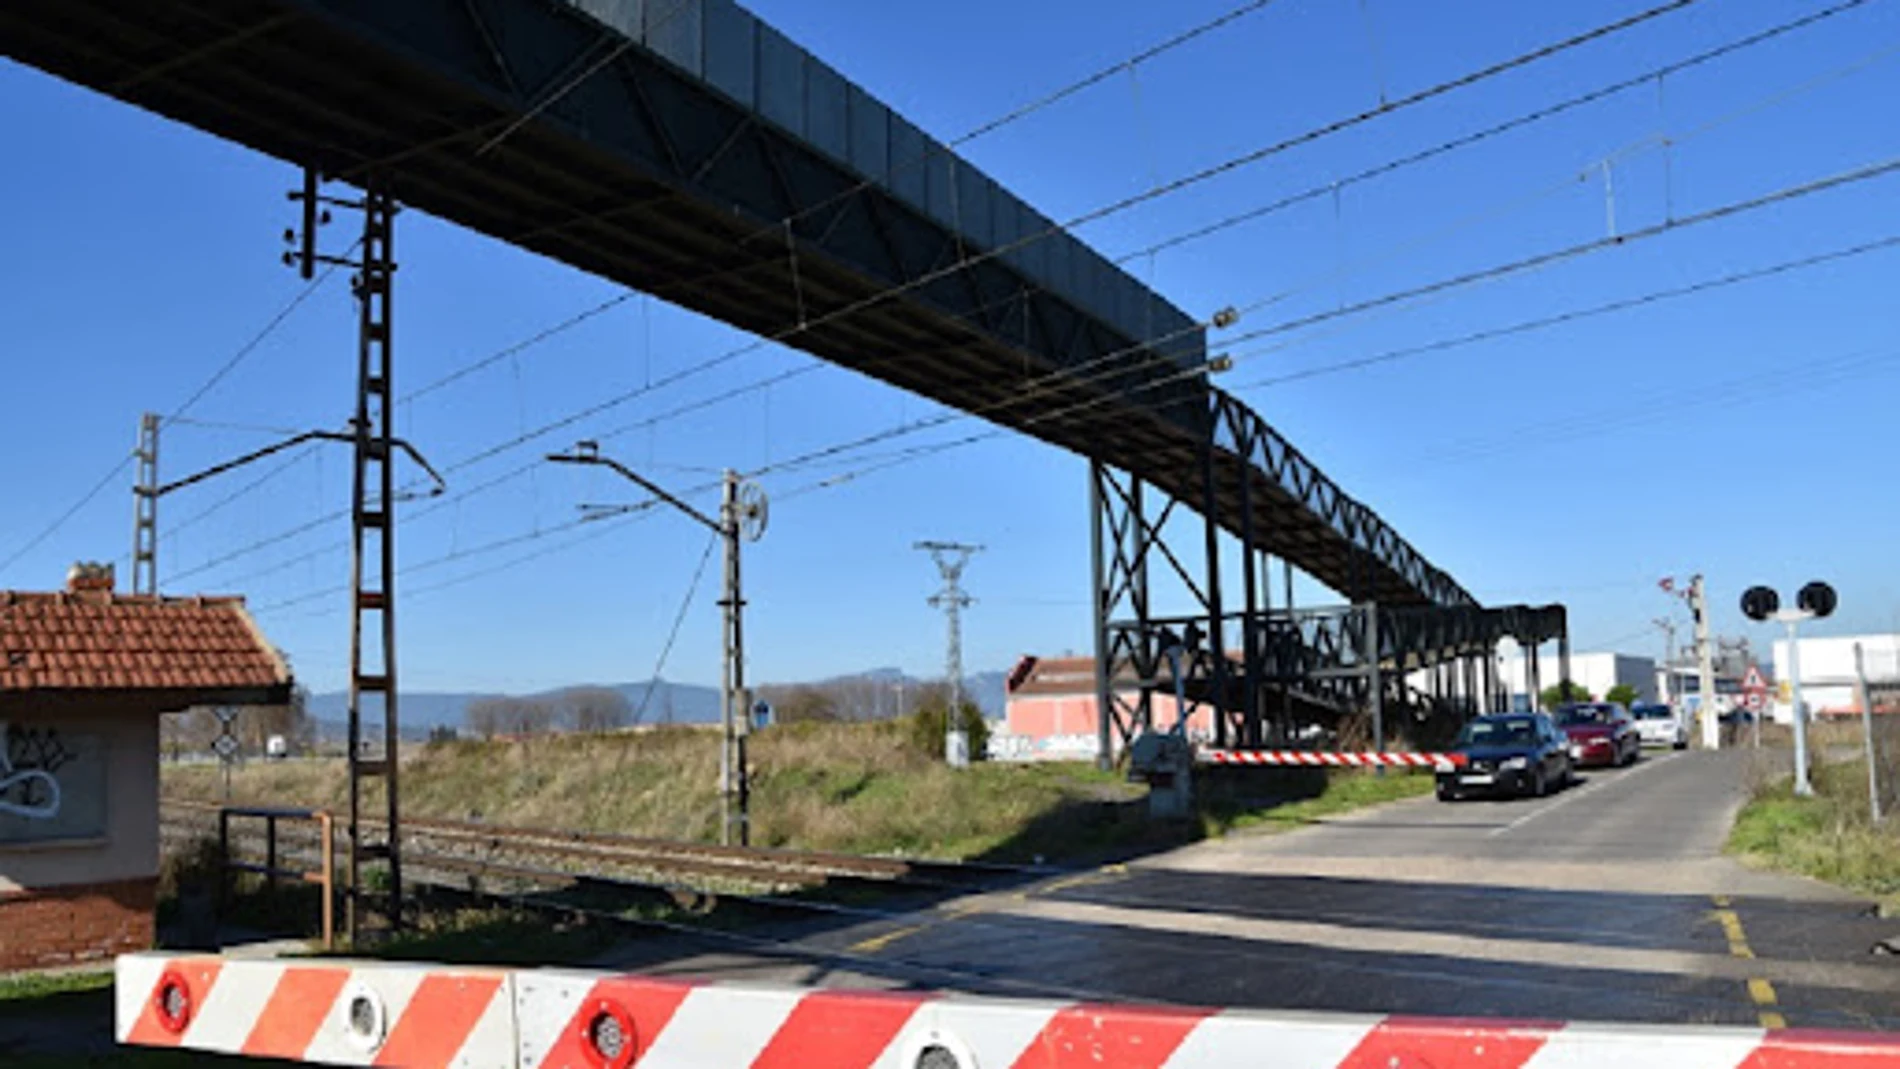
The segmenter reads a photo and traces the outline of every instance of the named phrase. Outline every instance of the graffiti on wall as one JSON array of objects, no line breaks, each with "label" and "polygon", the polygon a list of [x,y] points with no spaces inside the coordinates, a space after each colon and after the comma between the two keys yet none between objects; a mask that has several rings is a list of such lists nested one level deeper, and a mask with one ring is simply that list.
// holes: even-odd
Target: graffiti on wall
[{"label": "graffiti on wall", "polygon": [[62,799],[57,773],[76,756],[62,743],[58,731],[52,728],[18,728],[0,721],[0,810],[25,819],[51,820],[59,815]]},{"label": "graffiti on wall", "polygon": [[0,843],[99,837],[105,833],[105,749],[100,739],[91,735],[70,733],[52,726],[0,722]]}]

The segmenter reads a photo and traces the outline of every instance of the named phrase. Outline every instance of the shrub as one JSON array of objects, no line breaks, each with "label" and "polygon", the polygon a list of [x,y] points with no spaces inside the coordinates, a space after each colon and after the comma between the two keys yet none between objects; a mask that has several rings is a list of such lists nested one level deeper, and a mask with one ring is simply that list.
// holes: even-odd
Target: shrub
[{"label": "shrub", "polygon": [[[907,744],[922,756],[941,760],[944,753],[947,730],[947,702],[930,701],[926,703],[906,718],[905,736]],[[964,701],[960,709],[959,724],[968,736],[971,760],[981,760],[986,753],[990,733],[989,726],[978,707],[973,703]]]}]

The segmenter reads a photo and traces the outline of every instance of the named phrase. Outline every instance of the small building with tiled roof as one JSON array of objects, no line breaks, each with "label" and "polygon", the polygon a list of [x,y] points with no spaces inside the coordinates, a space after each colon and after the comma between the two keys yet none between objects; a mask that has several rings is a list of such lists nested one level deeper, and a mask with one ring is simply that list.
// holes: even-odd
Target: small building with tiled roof
[{"label": "small building with tiled roof", "polygon": [[110,566],[76,565],[63,592],[35,593],[0,591],[0,972],[103,958],[151,944],[159,858],[158,811],[159,717],[195,706],[281,704],[290,700],[289,668],[236,597],[132,597],[115,593]]}]

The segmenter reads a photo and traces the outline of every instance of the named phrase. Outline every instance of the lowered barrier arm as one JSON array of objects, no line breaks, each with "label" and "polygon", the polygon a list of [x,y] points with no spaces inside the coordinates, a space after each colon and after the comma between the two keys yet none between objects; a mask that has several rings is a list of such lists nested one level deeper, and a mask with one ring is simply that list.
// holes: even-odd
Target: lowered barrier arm
[{"label": "lowered barrier arm", "polygon": [[383,962],[256,960],[151,953],[122,956],[117,963],[117,1037],[122,1044],[283,1058],[304,1063],[488,1069],[624,1069],[639,1065],[728,1069],[796,1066],[829,1069],[1256,1069],[1342,1069],[1350,1067],[1533,1069],[1604,1066],[1669,1066],[1673,1069],[1900,1069],[1900,1035],[1749,1028],[1623,1025],[1243,1011],[708,983],[559,969],[504,970]]}]

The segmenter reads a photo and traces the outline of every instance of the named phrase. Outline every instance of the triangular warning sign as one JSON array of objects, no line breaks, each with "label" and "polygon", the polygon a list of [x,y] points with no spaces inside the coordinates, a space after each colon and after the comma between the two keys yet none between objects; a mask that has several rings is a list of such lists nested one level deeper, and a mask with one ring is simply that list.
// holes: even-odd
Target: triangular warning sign
[{"label": "triangular warning sign", "polygon": [[1761,690],[1767,690],[1767,684],[1758,667],[1751,664],[1748,668],[1742,683],[1742,689],[1746,691]]}]

